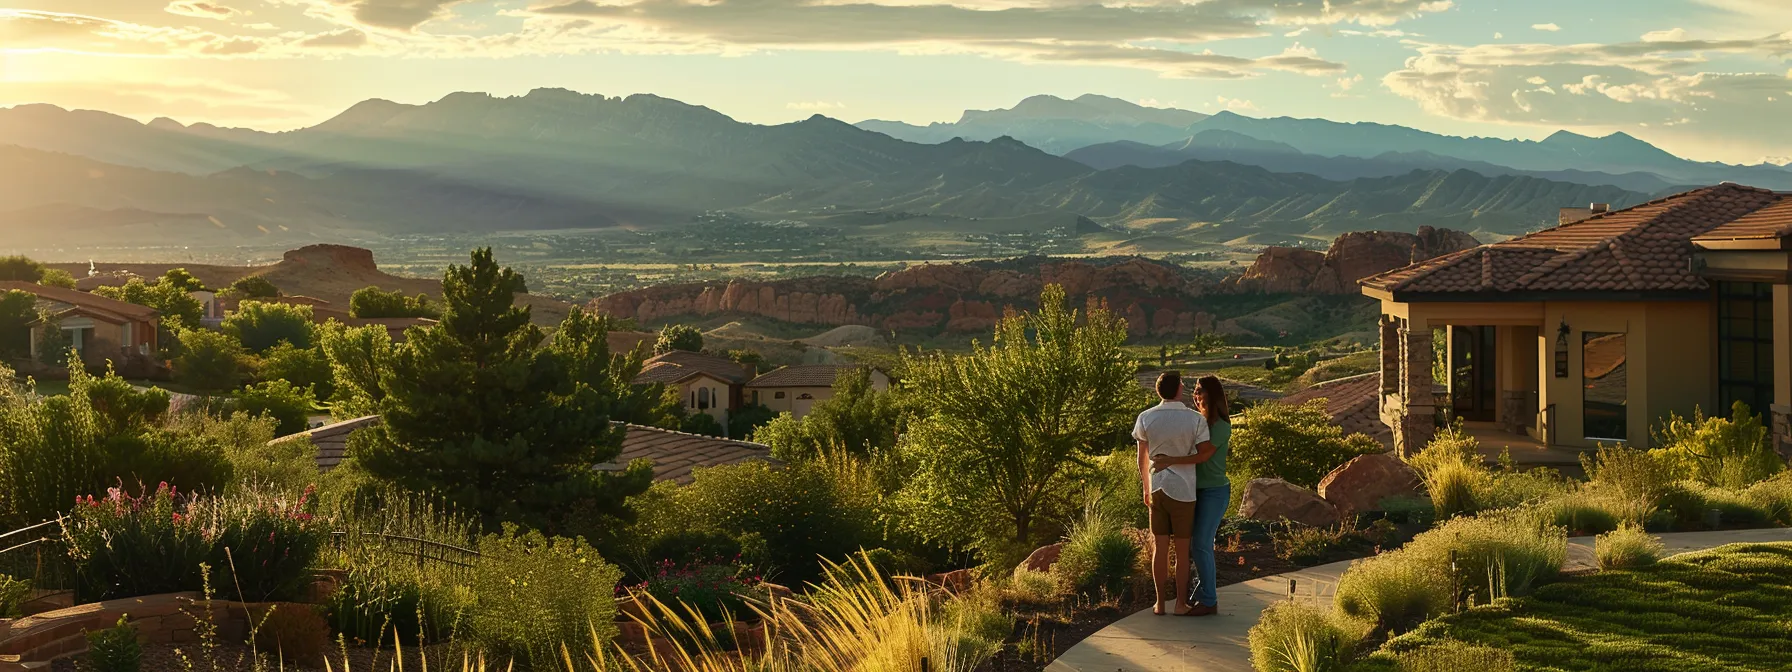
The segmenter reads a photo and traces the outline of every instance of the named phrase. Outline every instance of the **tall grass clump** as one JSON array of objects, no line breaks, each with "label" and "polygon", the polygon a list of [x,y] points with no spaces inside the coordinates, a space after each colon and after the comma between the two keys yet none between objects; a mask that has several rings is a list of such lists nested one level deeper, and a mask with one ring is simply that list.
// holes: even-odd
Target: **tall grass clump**
[{"label": "tall grass clump", "polygon": [[1481,603],[1508,596],[1515,597],[1528,594],[1536,587],[1557,577],[1567,554],[1567,533],[1563,528],[1539,525],[1519,512],[1495,511],[1472,517],[1455,519],[1417,536],[1397,553],[1410,556],[1426,567],[1448,569],[1454,561],[1457,583],[1466,598]]},{"label": "tall grass clump", "polygon": [[1263,611],[1260,620],[1249,632],[1248,639],[1254,669],[1260,672],[1341,672],[1350,666],[1362,637],[1360,631],[1351,624],[1339,622],[1317,608],[1298,602],[1286,601],[1278,603]]},{"label": "tall grass clump", "polygon": [[1774,477],[1755,484],[1743,492],[1743,497],[1759,509],[1769,520],[1784,525],[1792,525],[1792,472],[1783,472]]},{"label": "tall grass clump", "polygon": [[1627,524],[1613,531],[1599,535],[1595,538],[1595,549],[1598,565],[1601,569],[1628,569],[1653,564],[1665,553],[1665,546],[1657,539],[1646,532],[1638,525]]},{"label": "tall grass clump", "polygon": [[1452,605],[1453,598],[1447,568],[1432,567],[1396,552],[1372,557],[1352,564],[1339,579],[1334,604],[1339,613],[1362,622],[1375,632],[1397,633],[1407,631],[1425,621],[1445,613]]},{"label": "tall grass clump", "polygon": [[1477,498],[1478,493],[1486,489],[1485,483],[1491,476],[1477,463],[1456,459],[1445,460],[1439,459],[1428,463],[1426,469],[1420,471],[1421,478],[1432,500],[1437,519],[1446,519],[1462,515],[1471,515],[1483,509]]},{"label": "tall grass clump", "polygon": [[1059,558],[1051,569],[1066,586],[1076,591],[1114,596],[1122,592],[1138,570],[1143,550],[1122,530],[1120,525],[1097,506],[1086,507],[1083,517],[1072,525],[1062,545]]}]

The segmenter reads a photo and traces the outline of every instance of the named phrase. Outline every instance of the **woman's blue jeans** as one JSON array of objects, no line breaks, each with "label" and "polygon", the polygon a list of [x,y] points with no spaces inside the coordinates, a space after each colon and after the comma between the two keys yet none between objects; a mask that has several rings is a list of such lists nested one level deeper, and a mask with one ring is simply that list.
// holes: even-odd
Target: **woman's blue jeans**
[{"label": "woman's blue jeans", "polygon": [[1217,606],[1217,572],[1215,556],[1215,540],[1229,502],[1230,485],[1198,489],[1191,545],[1192,567],[1196,572],[1192,603],[1209,606]]}]

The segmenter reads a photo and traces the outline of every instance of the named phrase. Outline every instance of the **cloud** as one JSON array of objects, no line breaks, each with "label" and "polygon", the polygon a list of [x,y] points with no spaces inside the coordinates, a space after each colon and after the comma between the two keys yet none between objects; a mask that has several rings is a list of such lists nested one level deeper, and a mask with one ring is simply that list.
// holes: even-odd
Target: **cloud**
[{"label": "cloud", "polygon": [[786,104],[786,109],[804,111],[844,110],[847,106],[839,102],[819,101],[811,101],[791,102]]},{"label": "cloud", "polygon": [[1753,156],[1758,156],[1764,142],[1792,146],[1792,129],[1780,121],[1792,115],[1792,72],[1711,72],[1707,59],[1714,54],[1726,54],[1726,60],[1754,59],[1761,64],[1781,64],[1792,51],[1792,32],[1749,39],[1690,40],[1672,30],[1651,40],[1605,44],[1487,44],[1471,46],[1414,44],[1417,54],[1383,79],[1383,84],[1396,94],[1414,101],[1429,113],[1458,119],[1538,126],[1612,128],[1635,127],[1681,127],[1676,133],[1704,134],[1720,145],[1727,141],[1739,147],[1754,141]]},{"label": "cloud", "polygon": [[1560,26],[1554,23],[1542,23],[1540,24],[1534,24],[1530,27],[1535,30],[1546,32],[1558,32],[1561,30]]},{"label": "cloud", "polygon": [[347,30],[315,34],[291,31],[277,35],[233,35],[189,27],[159,27],[82,15],[20,10],[0,9],[0,52],[11,50],[50,49],[89,54],[127,56],[244,57],[278,57],[300,55],[309,48],[320,46],[343,48],[364,45],[367,40],[359,31]]},{"label": "cloud", "polygon": [[1295,30],[1284,33],[1283,37],[1290,37],[1288,38],[1298,37],[1307,33],[1311,30],[1309,26],[1303,26]]},{"label": "cloud", "polygon": [[1686,30],[1682,28],[1674,28],[1674,29],[1662,31],[1653,31],[1642,35],[1641,39],[1646,42],[1679,42],[1685,40],[1688,34]]},{"label": "cloud", "polygon": [[354,29],[343,29],[343,30],[315,35],[303,40],[298,43],[300,47],[333,49],[352,48],[358,48],[364,46],[368,43],[367,35],[362,31]]},{"label": "cloud", "polygon": [[177,0],[165,6],[164,11],[171,14],[195,18],[226,20],[241,16],[247,16],[249,12],[222,5],[194,0]]},{"label": "cloud", "polygon": [[1257,111],[1258,107],[1250,100],[1231,98],[1221,95],[1216,97],[1217,102],[1226,110],[1235,111]]}]

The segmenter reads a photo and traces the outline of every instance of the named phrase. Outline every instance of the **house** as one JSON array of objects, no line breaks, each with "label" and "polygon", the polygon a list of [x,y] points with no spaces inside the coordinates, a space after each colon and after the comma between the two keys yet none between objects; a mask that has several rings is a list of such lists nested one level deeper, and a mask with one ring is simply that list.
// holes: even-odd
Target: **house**
[{"label": "house", "polygon": [[72,289],[47,286],[21,281],[0,281],[0,291],[19,290],[36,296],[38,310],[51,316],[49,323],[39,321],[30,326],[31,356],[38,357],[44,329],[52,323],[63,332],[69,344],[88,362],[97,363],[109,359],[148,358],[156,353],[159,313],[154,309]]},{"label": "house", "polygon": [[[863,367],[856,365],[799,365],[783,367],[757,377],[746,385],[751,403],[762,405],[777,413],[788,412],[798,419],[806,416],[814,404],[832,397],[834,381],[843,373],[856,371]],[[882,370],[870,368],[871,388],[880,391],[888,390],[891,378]]]},{"label": "house", "polygon": [[[1649,447],[1651,433],[1669,413],[1690,414],[1696,408],[1722,415],[1738,400],[1768,417],[1776,446],[1788,453],[1788,409],[1792,409],[1792,208],[1792,195],[1727,183],[1677,194],[1625,209],[1589,208],[1585,217],[1538,232],[1425,261],[1363,279],[1362,292],[1380,302],[1381,367],[1377,392],[1379,416],[1391,428],[1396,449],[1409,454],[1428,441],[1441,417],[1452,416],[1482,430],[1502,432],[1552,448],[1589,449],[1605,443]],[[1448,394],[1442,404],[1431,394],[1434,338],[1444,338]]]},{"label": "house", "polygon": [[752,368],[723,357],[694,352],[675,350],[647,359],[641,372],[632,382],[638,385],[661,383],[678,390],[688,413],[707,413],[726,428],[730,413],[739,409],[743,404],[745,385],[755,376]]},{"label": "house", "polygon": [[[761,461],[775,466],[783,464],[770,456],[770,447],[760,444],[691,434],[631,424],[627,428],[621,452],[615,461],[594,466],[597,470],[620,471],[635,459],[650,459],[654,465],[654,478],[683,484],[692,481],[692,471],[697,468]],[[376,415],[344,421],[275,439],[272,444],[305,437],[316,449],[316,462],[320,471],[329,471],[339,465],[346,455],[346,446],[352,432],[377,424],[381,417]]]}]

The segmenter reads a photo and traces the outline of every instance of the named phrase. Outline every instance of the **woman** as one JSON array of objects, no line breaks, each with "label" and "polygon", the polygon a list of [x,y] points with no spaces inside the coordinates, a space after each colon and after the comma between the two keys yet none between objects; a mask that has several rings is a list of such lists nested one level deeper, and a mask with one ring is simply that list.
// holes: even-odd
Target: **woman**
[{"label": "woman", "polygon": [[1231,432],[1226,395],[1218,378],[1206,375],[1197,381],[1193,396],[1198,410],[1206,422],[1209,441],[1201,445],[1196,454],[1183,457],[1162,456],[1153,458],[1153,469],[1159,469],[1180,464],[1196,464],[1196,495],[1193,532],[1190,549],[1195,577],[1195,589],[1187,612],[1179,615],[1205,616],[1217,613],[1217,578],[1214,551],[1215,538],[1230,499],[1230,484],[1225,472]]}]

